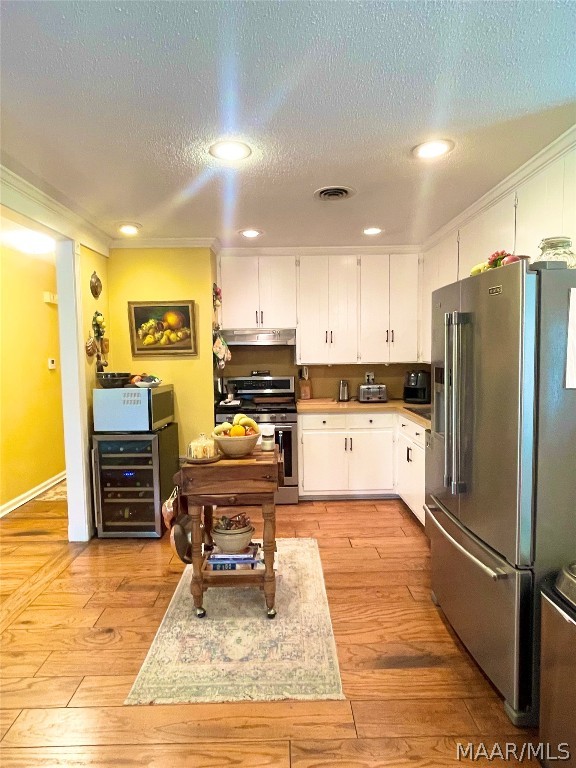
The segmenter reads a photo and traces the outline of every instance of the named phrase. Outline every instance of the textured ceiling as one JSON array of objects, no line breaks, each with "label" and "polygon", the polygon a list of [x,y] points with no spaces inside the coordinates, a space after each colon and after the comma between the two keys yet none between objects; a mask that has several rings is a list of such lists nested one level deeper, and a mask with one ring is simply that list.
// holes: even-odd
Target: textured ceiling
[{"label": "textured ceiling", "polygon": [[[1,143],[3,164],[113,236],[118,220],[138,220],[144,238],[219,237],[225,246],[251,245],[236,232],[245,226],[265,230],[258,246],[316,246],[419,243],[576,122],[576,3],[553,1],[440,2],[280,1],[128,2],[1,1]],[[251,157],[235,169],[226,167],[205,153],[212,141],[225,135],[242,137],[255,148]],[[457,148],[445,159],[424,165],[410,156],[412,146],[435,136],[454,139]],[[313,191],[327,185],[351,185],[358,193],[346,202],[325,202],[314,199]],[[377,238],[366,238],[361,229],[372,224],[387,230]]]}]

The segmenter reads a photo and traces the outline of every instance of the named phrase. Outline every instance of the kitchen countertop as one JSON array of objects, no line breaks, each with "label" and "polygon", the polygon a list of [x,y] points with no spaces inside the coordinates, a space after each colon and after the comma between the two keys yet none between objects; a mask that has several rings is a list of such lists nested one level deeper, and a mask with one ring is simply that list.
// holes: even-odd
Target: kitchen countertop
[{"label": "kitchen countertop", "polygon": [[[405,403],[402,399],[385,402],[374,402],[361,403],[356,400],[352,400],[345,402],[340,402],[330,398],[314,398],[307,400],[297,400],[297,414],[318,413],[358,413],[363,411],[374,413],[400,413],[422,426],[429,429],[431,425],[431,421],[422,416],[407,410],[407,406],[416,408],[420,406]],[[422,405],[421,409],[429,409],[431,405]]]}]

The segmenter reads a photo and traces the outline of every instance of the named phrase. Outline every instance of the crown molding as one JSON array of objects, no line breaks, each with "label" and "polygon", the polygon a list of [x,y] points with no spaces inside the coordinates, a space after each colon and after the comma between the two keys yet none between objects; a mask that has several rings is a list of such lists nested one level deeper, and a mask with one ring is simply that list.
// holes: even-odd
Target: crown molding
[{"label": "crown molding", "polygon": [[5,207],[30,220],[50,229],[57,235],[77,241],[97,252],[107,256],[110,242],[110,237],[96,226],[40,190],[4,166],[0,165],[0,201]]},{"label": "crown molding", "polygon": [[409,253],[419,253],[422,248],[418,245],[385,245],[381,246],[342,246],[320,247],[267,247],[221,248],[219,256],[293,256],[297,257],[306,256],[347,255],[352,256],[371,255],[383,255]]},{"label": "crown molding", "polygon": [[139,238],[127,240],[112,240],[109,245],[110,249],[142,249],[165,248],[208,248],[215,251],[217,239],[213,238],[150,238],[146,239]]},{"label": "crown molding", "polygon": [[576,147],[576,125],[567,131],[547,146],[472,204],[426,239],[423,245],[423,251],[427,251],[447,236],[453,233],[484,211],[512,192],[553,162]]}]

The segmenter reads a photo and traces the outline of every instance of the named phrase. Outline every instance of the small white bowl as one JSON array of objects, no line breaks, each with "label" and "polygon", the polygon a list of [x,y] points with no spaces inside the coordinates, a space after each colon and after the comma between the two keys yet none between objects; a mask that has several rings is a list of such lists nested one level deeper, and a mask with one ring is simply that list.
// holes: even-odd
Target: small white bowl
[{"label": "small white bowl", "polygon": [[146,381],[134,382],[137,387],[144,388],[153,388],[158,386],[161,384],[162,380],[158,378],[156,378],[152,381]]},{"label": "small white bowl", "polygon": [[211,534],[214,542],[222,552],[232,554],[242,552],[250,543],[253,534],[255,530],[253,526],[249,526],[241,529],[232,529],[228,530],[216,529],[212,529]]}]

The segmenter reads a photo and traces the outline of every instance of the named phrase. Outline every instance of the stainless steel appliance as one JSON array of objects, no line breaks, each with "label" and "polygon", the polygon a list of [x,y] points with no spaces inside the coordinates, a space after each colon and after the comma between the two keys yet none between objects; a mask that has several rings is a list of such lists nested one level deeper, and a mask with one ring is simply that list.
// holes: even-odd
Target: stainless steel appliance
[{"label": "stainless steel appliance", "polygon": [[339,384],[338,395],[338,401],[345,402],[349,401],[349,384],[347,380],[340,380]]},{"label": "stainless steel appliance", "polygon": [[542,609],[541,630],[541,669],[540,724],[539,735],[540,741],[549,751],[541,756],[542,765],[548,767],[560,763],[568,768],[576,768],[576,692],[576,562],[563,568],[558,577],[553,575],[544,580],[541,590]]},{"label": "stainless steel appliance", "polygon": [[430,372],[422,370],[408,371],[405,376],[405,380],[403,394],[404,401],[410,403],[419,403],[426,404],[430,403],[431,398],[430,387]]},{"label": "stainless steel appliance", "polygon": [[93,404],[94,432],[131,432],[156,430],[174,421],[174,399],[173,384],[149,388],[129,387],[110,389],[93,389]]},{"label": "stainless steel appliance", "polygon": [[154,432],[138,433],[101,434],[93,435],[92,462],[94,507],[98,537],[160,537],[163,531],[161,510],[162,504],[169,496],[173,488],[173,476],[179,470],[178,428],[176,423],[171,423]]},{"label": "stainless steel appliance", "polygon": [[432,426],[426,440],[426,530],[431,540],[432,594],[464,644],[504,697],[507,714],[516,725],[532,725],[538,720],[539,588],[543,578],[576,556],[576,450],[576,388],[566,388],[566,376],[570,290],[576,289],[576,270],[552,269],[518,262],[468,278],[432,293]]},{"label": "stainless steel appliance", "polygon": [[[251,416],[258,424],[275,424],[275,441],[278,445],[284,464],[284,486],[279,489],[276,495],[276,503],[294,504],[298,502],[298,463],[296,402],[294,376],[251,375],[243,377],[220,378],[217,383],[218,398],[215,405],[215,423],[223,423],[236,413],[241,412]],[[222,399],[225,392],[235,392],[234,399]]]},{"label": "stainless steel appliance", "polygon": [[358,388],[358,402],[387,402],[388,398],[387,395],[387,385],[371,384],[360,384]]},{"label": "stainless steel appliance", "polygon": [[224,329],[220,332],[223,338],[229,346],[241,345],[246,346],[268,346],[272,345],[289,346],[294,346],[296,342],[296,333],[295,329],[251,329]]}]

